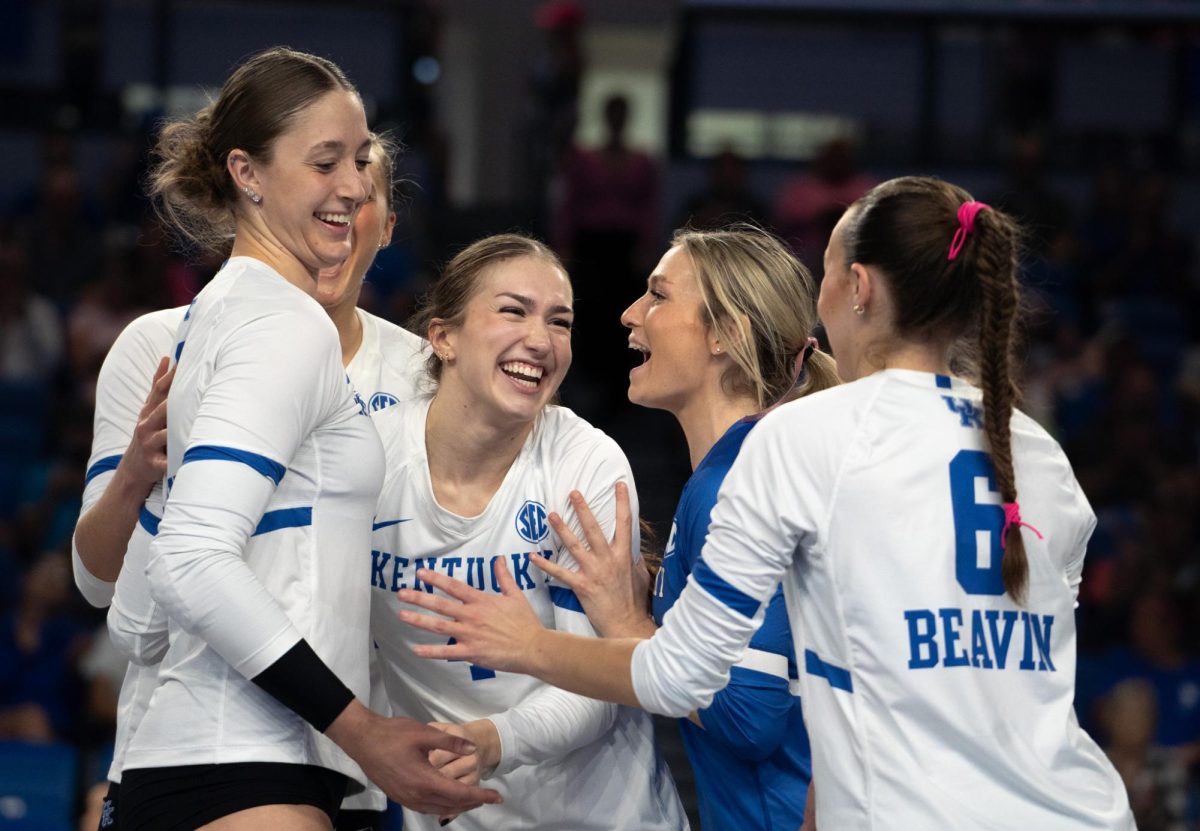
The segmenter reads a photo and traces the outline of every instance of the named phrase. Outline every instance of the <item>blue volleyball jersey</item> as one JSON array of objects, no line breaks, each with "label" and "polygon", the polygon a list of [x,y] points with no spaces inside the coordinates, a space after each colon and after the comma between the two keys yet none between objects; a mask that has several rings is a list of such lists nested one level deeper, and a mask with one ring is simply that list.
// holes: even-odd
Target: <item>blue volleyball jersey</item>
[{"label": "blue volleyball jersey", "polygon": [[[792,695],[790,681],[797,677],[794,649],[782,590],[777,588],[770,601],[762,625],[750,642],[741,661],[732,668],[730,682],[699,715],[703,729],[687,719],[679,719],[682,738],[694,771],[702,826],[707,829],[796,829],[802,822],[811,770],[810,750],[799,697]],[[701,551],[718,491],[755,421],[747,419],[734,423],[707,453],[685,485],[674,518],[671,533],[655,585],[652,613],[659,626],[683,590]]]}]

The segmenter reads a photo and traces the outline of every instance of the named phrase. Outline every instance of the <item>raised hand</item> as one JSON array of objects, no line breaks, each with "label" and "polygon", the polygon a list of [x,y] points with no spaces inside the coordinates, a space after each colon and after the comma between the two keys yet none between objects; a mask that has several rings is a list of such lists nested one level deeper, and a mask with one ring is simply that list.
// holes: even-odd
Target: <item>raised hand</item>
[{"label": "raised hand", "polygon": [[419,580],[440,590],[446,597],[420,590],[404,589],[396,594],[401,601],[436,613],[431,615],[405,610],[399,613],[400,619],[408,624],[454,639],[455,644],[414,646],[414,652],[419,656],[432,659],[463,660],[492,669],[529,674],[535,671],[535,640],[546,631],[509,571],[506,558],[498,557],[493,561],[493,570],[502,594],[490,594],[479,591],[458,580],[427,569],[419,569],[416,576]]},{"label": "raised hand", "polygon": [[530,558],[534,565],[572,590],[580,601],[589,619],[599,634],[606,637],[650,637],[656,629],[649,616],[647,587],[649,578],[643,562],[634,562],[631,554],[632,522],[627,484],[619,482],[615,485],[616,519],[613,539],[608,541],[580,491],[572,491],[569,498],[586,538],[586,544],[577,537],[556,512],[549,515],[550,524],[578,565],[578,571],[540,557]]},{"label": "raised hand", "polygon": [[175,367],[169,367],[168,357],[162,357],[155,372],[151,389],[140,412],[130,443],[120,462],[123,473],[140,486],[144,486],[146,497],[155,484],[161,480],[167,469],[166,445],[167,441],[167,398],[175,373]]}]

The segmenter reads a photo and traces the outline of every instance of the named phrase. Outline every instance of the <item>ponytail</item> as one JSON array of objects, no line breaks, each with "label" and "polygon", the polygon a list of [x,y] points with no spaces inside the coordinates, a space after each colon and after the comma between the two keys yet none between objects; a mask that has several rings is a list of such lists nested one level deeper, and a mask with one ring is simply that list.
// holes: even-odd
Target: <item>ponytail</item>
[{"label": "ponytail", "polygon": [[982,296],[979,312],[979,381],[983,396],[985,434],[998,489],[1004,506],[1010,506],[1016,521],[1010,521],[1007,507],[1002,542],[1003,547],[1002,576],[1005,589],[1019,605],[1023,603],[1027,592],[1029,568],[1019,518],[1016,514],[1017,494],[1012,452],[1010,427],[1013,410],[1019,400],[1019,389],[1014,377],[1016,324],[1020,298],[1017,265],[1016,227],[1004,214],[989,210],[981,213],[976,221],[982,226],[974,241],[973,269],[979,282]]}]

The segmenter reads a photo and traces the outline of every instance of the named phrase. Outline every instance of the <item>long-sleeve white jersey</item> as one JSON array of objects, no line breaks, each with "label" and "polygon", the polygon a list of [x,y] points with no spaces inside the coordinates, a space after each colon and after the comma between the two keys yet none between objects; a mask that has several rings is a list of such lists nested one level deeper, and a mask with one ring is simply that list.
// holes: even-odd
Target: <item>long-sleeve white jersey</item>
[{"label": "long-sleeve white jersey", "polygon": [[[109,351],[98,375],[92,449],[87,471],[80,515],[91,509],[101,497],[130,442],[142,407],[151,387],[152,376],[161,358],[172,355],[176,331],[186,311],[186,306],[149,313],[137,318],[124,329]],[[134,729],[140,721],[156,683],[157,669],[130,662],[119,692],[113,758],[107,775],[110,780],[119,783],[126,747]],[[93,606],[104,607],[113,602],[115,583],[102,580],[91,574],[81,560],[73,538],[72,553],[75,582],[81,593]],[[145,526],[155,524],[160,513],[162,487],[160,483],[154,487],[128,544],[127,551],[138,551],[143,562],[151,537]],[[155,514],[150,513],[150,505],[157,505]]]},{"label": "long-sleeve white jersey", "polygon": [[[145,710],[157,681],[157,665],[167,645],[167,622],[150,597],[144,572],[149,548],[162,514],[161,486],[156,486],[145,506],[127,548],[119,592],[113,597],[115,584],[91,576],[75,553],[75,577],[82,594],[97,607],[113,603],[110,619],[117,642],[140,662],[131,662],[120,691],[113,759],[107,778],[119,783],[127,744]],[[187,309],[179,308],[145,314],[128,325],[110,351],[101,370],[97,390],[94,437],[81,514],[90,508],[100,497],[130,439],[160,357],[174,355],[177,330]],[[356,310],[363,327],[363,339],[346,372],[372,412],[416,396],[427,344],[422,338],[360,309]],[[351,798],[354,807],[383,809],[383,794],[375,788]],[[378,696],[372,689],[372,708],[386,713],[386,695]]]},{"label": "long-sleeve white jersey", "polygon": [[1021,528],[1029,560],[1029,594],[1021,606],[1003,591],[1000,536],[1004,518],[983,436],[980,391],[950,377],[903,370],[888,370],[778,408],[751,432],[721,489],[700,562],[656,637],[636,647],[632,670],[637,698],[652,711],[678,716],[709,703],[754,631],[776,584],[782,579],[800,666],[805,718],[812,739],[818,827],[850,831],[861,829],[1133,829],[1123,783],[1097,746],[1078,726],[1073,709],[1075,666],[1074,609],[1084,554],[1095,520],[1061,447],[1024,413],[1012,417],[1012,446],[1021,514],[1038,532]]},{"label": "long-sleeve white jersey", "polygon": [[256,259],[234,256],[197,297],[181,325],[176,346],[177,370],[168,401],[168,470],[166,507],[145,568],[151,594],[169,618],[170,644],[159,668],[159,684],[126,754],[126,768],[254,761],[312,764],[339,771],[363,784],[363,773],[333,743],[251,681],[303,638],[358,697],[367,700],[367,596],[352,564],[357,552],[369,549],[370,522],[383,471],[378,438],[343,369],[336,328],[314,300]]},{"label": "long-sleeve white jersey", "polygon": [[[460,723],[488,717],[497,726],[503,753],[495,775],[486,783],[503,793],[505,804],[478,808],[455,819],[465,829],[675,829],[687,826],[671,777],[655,748],[651,718],[645,713],[570,694],[531,678],[458,662],[431,661],[414,656],[414,644],[439,642],[437,636],[399,622],[396,592],[403,587],[432,589],[416,579],[416,569],[430,568],[489,592],[499,591],[492,572],[493,561],[502,557],[545,626],[594,636],[580,603],[570,590],[551,581],[529,561],[537,555],[568,563],[570,554],[548,525],[547,514],[557,511],[581,537],[580,527],[567,498],[571,489],[580,489],[607,535],[615,528],[615,483],[628,483],[635,517],[637,506],[629,464],[615,442],[563,407],[547,407],[537,420],[525,444],[483,514],[467,518],[446,511],[434,499],[424,439],[430,398],[384,411],[375,418],[385,449],[387,476],[378,507],[371,555],[372,627],[386,687],[395,713],[422,720]],[[437,828],[436,818],[405,812],[405,828]]]}]

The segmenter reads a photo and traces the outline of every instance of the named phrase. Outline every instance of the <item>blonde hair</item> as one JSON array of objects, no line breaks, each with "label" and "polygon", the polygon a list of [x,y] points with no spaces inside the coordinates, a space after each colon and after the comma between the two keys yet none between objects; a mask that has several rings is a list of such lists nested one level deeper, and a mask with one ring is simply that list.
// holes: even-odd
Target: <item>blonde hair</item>
[{"label": "blonde hair", "polygon": [[671,245],[681,247],[690,258],[705,310],[706,323],[720,338],[733,363],[721,381],[728,395],[752,395],[760,409],[838,384],[835,361],[825,353],[813,348],[797,379],[796,360],[808,346],[808,340],[817,322],[814,281],[810,272],[777,237],[754,225],[740,223],[716,230],[681,229],[675,233]]}]

